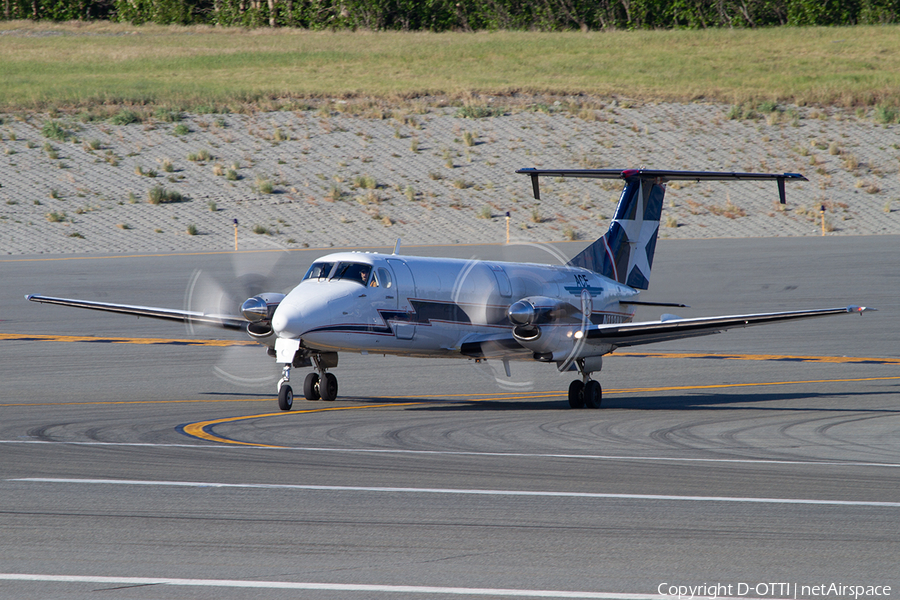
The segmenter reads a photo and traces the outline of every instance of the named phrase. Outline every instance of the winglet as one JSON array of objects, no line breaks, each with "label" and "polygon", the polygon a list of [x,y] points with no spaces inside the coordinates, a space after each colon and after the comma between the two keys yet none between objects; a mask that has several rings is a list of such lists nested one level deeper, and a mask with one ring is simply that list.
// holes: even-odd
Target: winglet
[{"label": "winglet", "polygon": [[398,255],[399,253],[401,242],[401,238],[398,238],[395,245],[392,255]]}]

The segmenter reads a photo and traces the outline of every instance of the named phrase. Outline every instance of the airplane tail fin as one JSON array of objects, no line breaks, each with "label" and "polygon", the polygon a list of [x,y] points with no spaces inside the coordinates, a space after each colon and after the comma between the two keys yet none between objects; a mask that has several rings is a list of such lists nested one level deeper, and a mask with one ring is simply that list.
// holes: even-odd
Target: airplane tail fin
[{"label": "airplane tail fin", "polygon": [[802,175],[789,173],[774,174],[670,171],[636,169],[622,170],[563,170],[521,169],[515,172],[531,175],[535,199],[540,199],[539,176],[623,179],[625,184],[615,213],[607,233],[569,261],[568,265],[585,268],[636,289],[647,290],[658,236],[666,182],[673,180],[777,180],[781,204],[785,203],[784,181],[789,180],[807,180]]}]

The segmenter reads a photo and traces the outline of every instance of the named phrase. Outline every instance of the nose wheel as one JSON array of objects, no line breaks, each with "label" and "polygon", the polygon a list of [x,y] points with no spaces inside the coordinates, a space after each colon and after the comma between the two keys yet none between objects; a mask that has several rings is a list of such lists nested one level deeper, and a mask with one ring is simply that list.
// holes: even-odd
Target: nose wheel
[{"label": "nose wheel", "polygon": [[282,377],[279,381],[277,386],[278,392],[278,403],[280,410],[287,411],[291,410],[293,403],[293,392],[292,387],[289,385],[291,364],[284,364],[283,373]]}]

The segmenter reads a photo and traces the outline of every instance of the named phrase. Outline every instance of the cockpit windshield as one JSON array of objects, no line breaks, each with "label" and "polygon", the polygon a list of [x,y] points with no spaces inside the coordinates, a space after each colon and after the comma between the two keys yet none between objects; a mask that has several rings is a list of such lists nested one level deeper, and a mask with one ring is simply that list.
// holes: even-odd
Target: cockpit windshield
[{"label": "cockpit windshield", "polygon": [[[311,266],[302,280],[315,280],[319,281],[334,280],[348,280],[357,282],[365,287],[369,282],[372,269],[371,265],[362,263],[344,262],[337,263],[333,262],[315,262]],[[376,287],[375,279],[373,276],[372,281]]]},{"label": "cockpit windshield", "polygon": [[313,279],[321,281],[327,279],[333,268],[336,263],[330,262],[314,262],[311,266],[302,280]]},{"label": "cockpit windshield", "polygon": [[358,282],[364,286],[367,284],[371,269],[370,265],[360,263],[340,262],[332,275],[331,279],[349,280]]}]

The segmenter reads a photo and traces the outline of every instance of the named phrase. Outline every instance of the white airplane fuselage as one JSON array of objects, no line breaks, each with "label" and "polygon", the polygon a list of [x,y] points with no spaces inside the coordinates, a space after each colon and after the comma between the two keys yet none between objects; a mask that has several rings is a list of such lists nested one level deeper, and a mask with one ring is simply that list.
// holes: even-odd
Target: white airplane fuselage
[{"label": "white airplane fuselage", "polygon": [[[417,356],[465,356],[460,350],[467,341],[499,334],[508,335],[513,326],[507,314],[510,305],[524,298],[538,297],[581,307],[585,293],[590,297],[590,320],[594,325],[630,322],[634,316],[619,301],[636,298],[638,291],[586,269],[565,266],[345,252],[320,257],[314,264],[335,265],[325,277],[309,275],[281,301],[272,318],[273,331],[279,338],[300,339],[306,347],[329,351],[352,351]],[[572,335],[578,328],[578,322],[544,327],[543,341],[552,349],[558,335]],[[338,266],[347,264],[369,267],[366,283],[356,277],[338,278]],[[534,350],[541,350],[537,341]]]}]

